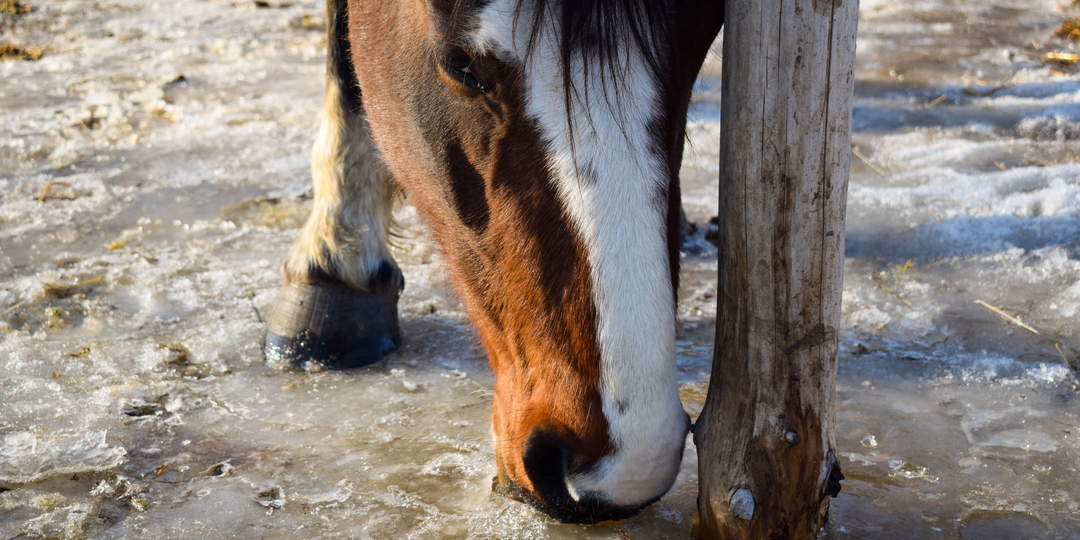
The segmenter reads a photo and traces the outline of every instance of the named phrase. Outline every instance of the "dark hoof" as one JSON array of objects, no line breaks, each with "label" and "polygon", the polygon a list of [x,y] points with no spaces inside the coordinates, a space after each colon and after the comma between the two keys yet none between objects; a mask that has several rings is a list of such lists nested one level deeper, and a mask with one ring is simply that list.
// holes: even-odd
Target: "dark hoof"
[{"label": "dark hoof", "polygon": [[347,287],[292,283],[282,287],[270,315],[264,348],[267,360],[272,363],[287,363],[302,369],[346,369],[368,365],[376,362],[399,345],[401,341],[397,310],[397,291],[381,293],[363,293]]}]

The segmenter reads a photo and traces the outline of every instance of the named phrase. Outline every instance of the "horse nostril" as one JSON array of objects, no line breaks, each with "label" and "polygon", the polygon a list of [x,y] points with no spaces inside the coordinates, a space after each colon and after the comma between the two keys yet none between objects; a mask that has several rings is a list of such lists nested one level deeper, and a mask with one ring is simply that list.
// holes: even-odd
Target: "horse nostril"
[{"label": "horse nostril", "polygon": [[529,438],[523,453],[523,463],[525,472],[533,486],[534,494],[522,494],[526,500],[542,511],[566,523],[594,523],[600,521],[628,518],[646,505],[627,507],[615,506],[597,493],[570,493],[567,480],[570,474],[586,473],[587,466],[577,463],[575,449],[566,440],[549,431],[536,430]]},{"label": "horse nostril", "polygon": [[523,464],[527,475],[531,481],[537,494],[548,504],[560,507],[570,505],[574,502],[566,486],[567,460],[568,450],[564,442],[556,435],[550,432],[537,430],[533,432],[526,444],[523,456]]}]

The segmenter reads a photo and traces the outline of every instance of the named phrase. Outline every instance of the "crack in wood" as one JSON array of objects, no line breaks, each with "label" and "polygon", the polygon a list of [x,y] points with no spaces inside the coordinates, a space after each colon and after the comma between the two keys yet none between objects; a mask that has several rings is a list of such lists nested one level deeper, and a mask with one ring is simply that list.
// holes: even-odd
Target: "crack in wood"
[{"label": "crack in wood", "polygon": [[834,339],[837,335],[835,327],[827,327],[822,323],[818,323],[805,335],[793,344],[784,349],[785,355],[789,357],[799,350],[808,349],[824,344]]}]

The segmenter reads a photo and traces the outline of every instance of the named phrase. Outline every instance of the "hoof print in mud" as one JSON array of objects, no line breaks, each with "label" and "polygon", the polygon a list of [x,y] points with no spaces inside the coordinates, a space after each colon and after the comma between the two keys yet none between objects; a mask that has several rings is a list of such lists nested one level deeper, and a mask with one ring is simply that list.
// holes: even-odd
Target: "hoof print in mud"
[{"label": "hoof print in mud", "polygon": [[300,369],[345,369],[359,367],[375,363],[400,344],[397,305],[398,290],[379,293],[367,293],[344,287],[290,283],[281,288],[269,319],[264,348],[267,360],[272,363],[288,363]]}]

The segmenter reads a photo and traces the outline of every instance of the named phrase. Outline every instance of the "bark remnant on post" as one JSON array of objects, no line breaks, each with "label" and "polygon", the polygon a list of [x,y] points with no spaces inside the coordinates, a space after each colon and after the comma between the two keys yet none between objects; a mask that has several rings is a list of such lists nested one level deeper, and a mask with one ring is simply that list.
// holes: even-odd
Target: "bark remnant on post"
[{"label": "bark remnant on post", "polygon": [[844,251],[844,217],[848,179],[857,0],[726,0],[722,100],[719,271],[716,343],[708,397],[694,435],[699,454],[700,538],[815,539],[842,476],[834,453],[834,398]]}]

